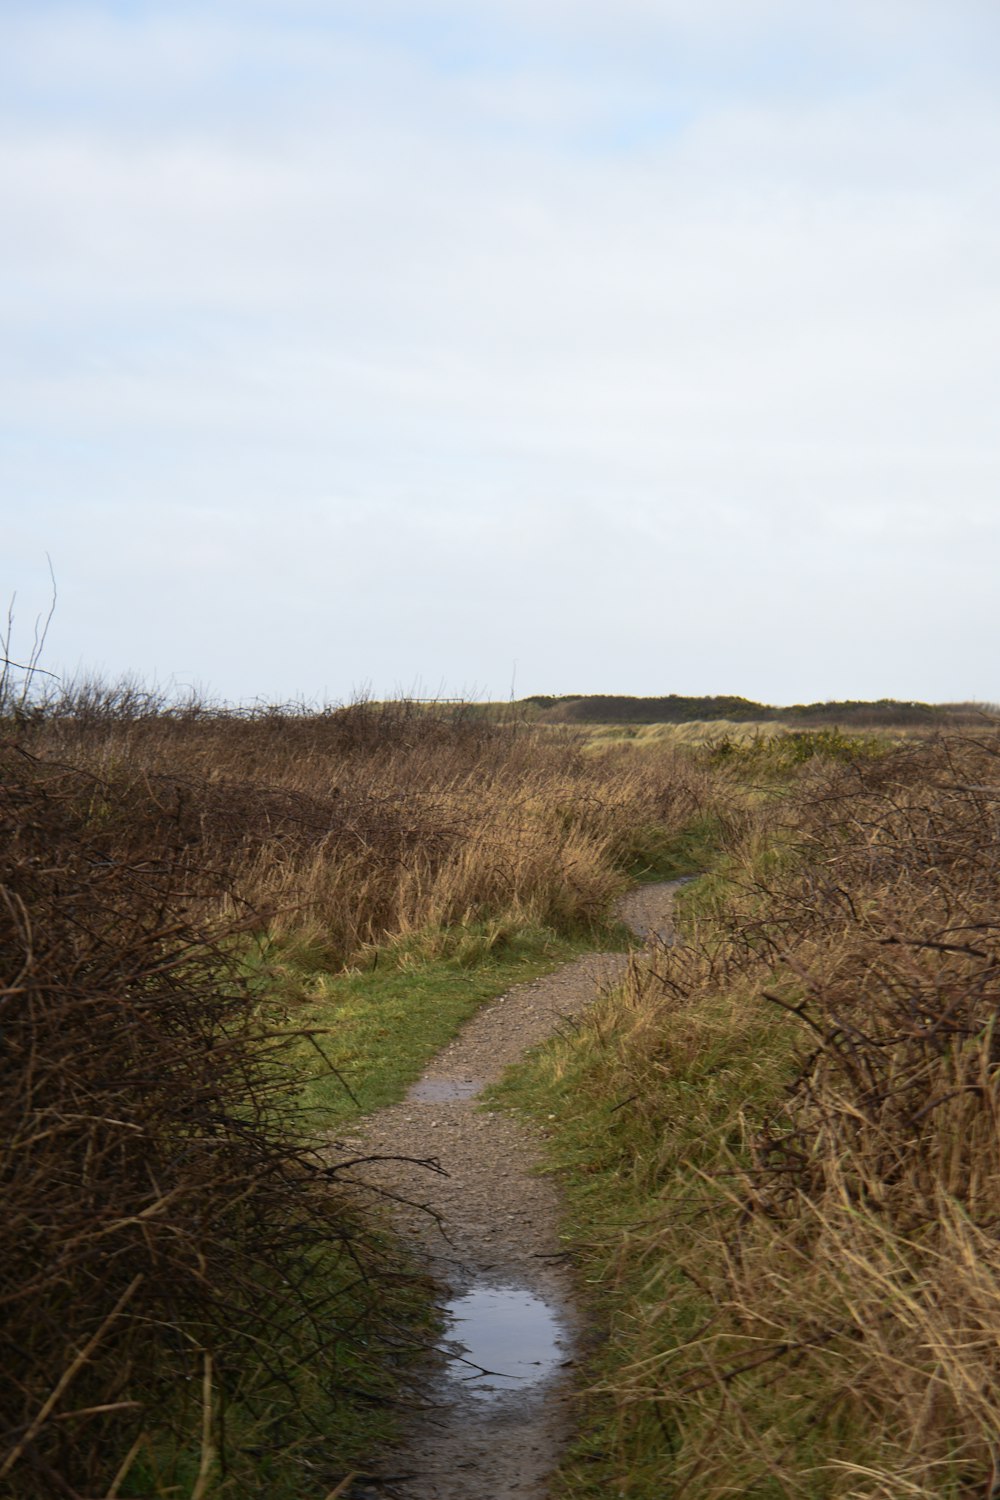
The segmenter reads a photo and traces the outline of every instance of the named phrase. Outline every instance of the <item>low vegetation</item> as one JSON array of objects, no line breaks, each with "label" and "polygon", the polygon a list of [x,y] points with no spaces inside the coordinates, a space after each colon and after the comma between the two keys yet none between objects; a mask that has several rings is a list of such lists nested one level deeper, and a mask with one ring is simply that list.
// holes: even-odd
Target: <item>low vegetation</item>
[{"label": "low vegetation", "polygon": [[426,1295],[357,1166],[335,1144],[340,1124],[394,1097],[481,1000],[615,934],[606,925],[613,898],[633,879],[700,873],[679,901],[684,942],[632,963],[624,986],[531,1060],[506,1096],[542,1114],[571,1208],[566,1241],[592,1294],[595,1329],[580,1440],[559,1479],[565,1495],[825,1500],[992,1496],[1000,1491],[1000,1252],[998,1001],[1000,738],[984,719],[949,737],[869,733],[856,721],[635,729],[628,737],[527,725],[520,718],[407,703],[243,712],[168,702],[133,685],[81,684],[40,701],[21,694],[0,703],[0,1019],[4,1023],[0,1245],[0,1492],[22,1500],[267,1494],[277,1500],[327,1497],[384,1436],[407,1394],[410,1363],[429,1335]]},{"label": "low vegetation", "polygon": [[552,724],[686,724],[699,722],[764,724],[779,722],[795,727],[842,727],[864,729],[881,727],[939,729],[964,724],[981,724],[990,706],[975,703],[935,704],[884,699],[875,701],[828,701],[777,707],[730,695],[696,697],[672,694],[661,697],[633,697],[613,695],[590,695],[551,697],[539,696],[523,700],[523,709],[532,711],[541,722]]},{"label": "low vegetation", "polygon": [[42,704],[7,700],[0,757],[0,909],[3,1153],[0,1231],[0,1492],[30,1500],[59,1496],[326,1496],[373,1445],[405,1390],[407,1360],[427,1336],[426,1294],[383,1225],[377,1198],[330,1140],[338,1121],[401,1088],[477,1002],[593,941],[630,869],[656,860],[709,794],[709,773],[672,755],[587,757],[576,742],[403,704],[358,704],[336,712],[234,712],[168,703],[131,685],[81,685]]},{"label": "low vegetation", "polygon": [[584,1434],[561,1479],[565,1495],[826,1497],[993,1496],[1000,1476],[1000,1250],[1000,1055],[997,1044],[1000,738],[989,732],[864,754],[815,755],[790,779],[780,756],[769,779],[761,751],[753,755],[755,787],[741,815],[722,820],[715,871],[685,893],[683,943],[632,966],[625,988],[531,1062],[512,1096],[544,1112],[573,1209],[567,1240],[579,1256],[605,1339],[592,1361]]}]

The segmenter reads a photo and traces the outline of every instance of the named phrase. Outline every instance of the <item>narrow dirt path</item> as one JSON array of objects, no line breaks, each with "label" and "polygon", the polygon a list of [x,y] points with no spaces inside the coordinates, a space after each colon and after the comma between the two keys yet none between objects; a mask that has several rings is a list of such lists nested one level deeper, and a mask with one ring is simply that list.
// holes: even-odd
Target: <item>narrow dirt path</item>
[{"label": "narrow dirt path", "polygon": [[[559,1193],[551,1178],[540,1176],[541,1137],[529,1124],[482,1108],[476,1096],[521,1057],[623,976],[628,953],[588,954],[550,975],[513,989],[481,1010],[434,1060],[404,1101],[367,1118],[349,1148],[376,1157],[417,1159],[384,1161],[366,1169],[367,1178],[402,1198],[396,1214],[399,1230],[420,1247],[431,1275],[447,1290],[451,1328],[438,1362],[427,1370],[422,1403],[401,1448],[381,1460],[379,1475],[355,1485],[350,1496],[363,1500],[545,1500],[546,1480],[573,1428],[569,1399],[578,1331],[572,1280],[559,1248]],[[619,914],[641,941],[672,942],[671,909],[681,880],[638,888],[623,899]]]}]

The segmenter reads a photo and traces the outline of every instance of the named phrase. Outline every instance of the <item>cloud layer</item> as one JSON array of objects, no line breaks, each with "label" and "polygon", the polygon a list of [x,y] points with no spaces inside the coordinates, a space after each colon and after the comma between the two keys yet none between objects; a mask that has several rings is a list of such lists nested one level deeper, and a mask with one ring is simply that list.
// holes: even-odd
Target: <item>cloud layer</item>
[{"label": "cloud layer", "polygon": [[506,693],[516,659],[518,691],[736,691],[777,701],[835,695],[998,698],[991,583],[997,559],[998,203],[997,14],[984,4],[782,5],[620,3],[244,4],[7,6],[0,24],[0,199],[6,207],[0,288],[3,484],[10,586],[34,603],[50,551],[62,595],[51,642],[60,661],[204,682],[230,697],[345,694],[361,684]]}]

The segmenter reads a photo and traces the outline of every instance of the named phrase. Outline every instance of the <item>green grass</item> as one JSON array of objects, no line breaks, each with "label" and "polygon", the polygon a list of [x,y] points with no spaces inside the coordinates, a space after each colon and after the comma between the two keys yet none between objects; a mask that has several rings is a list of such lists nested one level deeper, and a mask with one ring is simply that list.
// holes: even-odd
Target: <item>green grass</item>
[{"label": "green grass", "polygon": [[[284,1025],[312,1027],[318,1033],[311,1044],[297,1042],[281,1061],[302,1079],[294,1088],[293,1107],[304,1131],[311,1138],[331,1137],[354,1120],[398,1100],[467,1019],[492,998],[563,965],[585,951],[628,948],[631,940],[626,928],[614,923],[567,938],[546,928],[483,922],[459,928],[420,932],[367,954],[362,964],[346,972],[330,973],[322,941],[261,942],[248,958],[266,1015],[282,1014]],[[344,1347],[337,1390],[321,1388],[306,1365],[281,1408],[261,1413],[253,1400],[252,1371],[226,1411],[230,1470],[215,1473],[205,1500],[263,1492],[272,1500],[297,1500],[326,1495],[346,1472],[391,1441],[398,1379],[430,1326],[428,1289],[407,1271],[387,1234],[384,1253],[401,1267],[381,1293],[391,1335],[376,1329],[364,1354],[353,1338]],[[604,1131],[606,1107],[595,1104],[596,1114],[577,1109],[573,1090],[594,1074],[583,1049],[560,1094],[567,1127],[564,1145],[577,1160],[580,1190],[571,1197],[582,1222],[595,1219],[607,1181],[624,1181],[628,1139],[618,1135],[628,1116],[616,1113],[602,1152],[586,1134],[595,1119]],[[200,1388],[194,1372],[185,1412],[174,1416],[191,1436],[181,1443],[161,1443],[141,1453],[121,1494],[188,1494],[195,1484],[200,1460]],[[699,866],[711,847],[714,825],[707,817],[670,839],[637,838],[636,876],[665,879]],[[364,1315],[364,1296],[349,1262],[320,1256],[315,1272],[337,1310],[331,1331]],[[549,1095],[540,1081],[537,1099],[525,1083],[524,1107],[550,1113]],[[292,1446],[272,1455],[270,1448],[291,1438]],[[613,1216],[606,1218],[606,1233],[613,1236]]]},{"label": "green grass", "polygon": [[270,989],[296,1020],[323,1033],[298,1051],[303,1081],[297,1100],[310,1134],[330,1129],[399,1100],[433,1057],[485,1002],[564,964],[586,950],[626,947],[629,935],[619,926],[609,926],[572,939],[538,927],[506,928],[498,924],[482,923],[459,929],[425,933],[372,953],[362,968],[335,975],[313,965],[308,954],[291,949],[265,957],[263,968]]},{"label": "green grass", "polygon": [[[288,1384],[278,1389],[251,1366],[229,1374],[225,1401],[217,1378],[212,1393],[212,1451],[204,1500],[241,1500],[254,1495],[273,1500],[322,1500],[345,1476],[391,1442],[397,1430],[399,1381],[439,1334],[425,1282],[400,1260],[399,1247],[388,1234],[377,1235],[367,1223],[360,1227],[369,1261],[384,1255],[378,1288],[379,1317],[372,1317],[372,1292],[359,1280],[357,1264],[338,1246],[317,1246],[312,1252],[317,1293],[321,1290],[329,1306],[331,1340],[336,1341],[335,1378],[331,1380],[327,1361],[297,1359]],[[203,1460],[204,1389],[200,1356],[192,1354],[190,1384],[166,1408],[164,1430],[149,1434],[121,1488],[121,1497],[186,1497],[194,1493]],[[287,1320],[280,1339],[294,1357],[301,1351],[301,1331]],[[269,1320],[270,1353],[277,1347],[274,1309],[262,1292],[260,1316]],[[343,1336],[342,1329],[366,1328],[364,1340]],[[225,1426],[224,1462],[219,1453],[220,1422]],[[395,1275],[385,1275],[390,1263],[397,1267]]]},{"label": "green grass", "polygon": [[[266,1018],[318,1029],[314,1045],[298,1043],[280,1054],[280,1066],[300,1075],[291,1102],[301,1128],[310,1139],[331,1135],[350,1121],[399,1099],[435,1055],[485,1002],[567,962],[586,949],[623,947],[629,939],[624,927],[610,926],[566,939],[547,929],[486,922],[461,928],[423,932],[368,954],[363,967],[335,975],[325,970],[322,943],[261,944],[248,959]],[[226,1401],[227,1473],[216,1464],[204,1500],[260,1494],[271,1500],[309,1500],[326,1495],[352,1467],[392,1441],[399,1381],[415,1353],[434,1334],[430,1289],[406,1262],[406,1253],[388,1229],[380,1231],[369,1214],[359,1228],[359,1245],[378,1279],[378,1317],[371,1319],[370,1292],[349,1253],[316,1250],[316,1294],[330,1299],[331,1337],[338,1342],[336,1384],[324,1388],[304,1362],[278,1403],[271,1388],[264,1411],[254,1395],[254,1371],[241,1372]],[[121,1495],[190,1495],[196,1482],[201,1458],[201,1382],[193,1360],[191,1383],[168,1416],[177,1438],[160,1435],[138,1454]],[[336,1332],[363,1323],[370,1329],[363,1346],[353,1332],[342,1340]],[[289,1329],[289,1348],[294,1350],[297,1334]]]},{"label": "green grass", "polygon": [[749,738],[744,734],[722,734],[707,744],[706,751],[712,763],[738,767],[749,775],[769,772],[787,778],[793,777],[797,770],[815,758],[849,763],[880,758],[890,753],[894,745],[893,737],[886,731],[865,730],[848,735],[839,726],[755,734]]},{"label": "green grass", "polygon": [[587,1393],[580,1436],[564,1461],[556,1492],[580,1500],[615,1494],[634,1500],[661,1500],[670,1493],[669,1474],[679,1442],[666,1402],[617,1400],[612,1389],[636,1361],[649,1360],[651,1379],[658,1380],[662,1357],[711,1320],[714,1308],[699,1285],[700,1237],[707,1231],[706,1180],[727,1181],[746,1133],[778,1101],[790,1072],[797,1030],[752,996],[703,995],[690,1004],[672,1002],[659,1016],[641,1015],[626,988],[596,1006],[573,1033],[546,1042],[491,1093],[492,1102],[528,1112],[545,1125],[548,1168],[560,1177],[567,1212],[562,1234],[590,1303],[591,1351],[582,1374]]},{"label": "green grass", "polygon": [[711,811],[693,818],[675,833],[652,829],[644,831],[626,865],[628,875],[637,882],[666,881],[684,876],[701,874],[713,866],[717,859],[721,826],[719,815]]}]

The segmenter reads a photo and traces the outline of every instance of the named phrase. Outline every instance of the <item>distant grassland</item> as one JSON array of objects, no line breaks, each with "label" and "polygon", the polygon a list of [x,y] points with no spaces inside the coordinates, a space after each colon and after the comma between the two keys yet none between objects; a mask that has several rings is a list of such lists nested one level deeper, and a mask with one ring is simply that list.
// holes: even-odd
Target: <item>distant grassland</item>
[{"label": "distant grassland", "polygon": [[860,728],[912,725],[941,728],[958,723],[975,722],[985,706],[967,703],[939,705],[891,700],[865,701],[834,701],[776,707],[733,696],[686,697],[681,695],[640,698],[598,695],[588,695],[577,698],[532,698],[524,701],[537,707],[542,722],[589,723],[687,723],[701,721],[719,721],[761,723],[780,722],[803,727],[835,725]]},{"label": "distant grassland", "polygon": [[984,717],[1000,713],[996,705],[972,703],[933,704],[885,699],[873,701],[845,700],[783,706],[772,706],[736,696],[688,696],[672,694],[658,697],[638,697],[593,694],[574,696],[534,696],[509,704],[486,704],[470,707],[492,716],[511,716],[551,725],[692,725],[700,723],[783,726],[794,728],[837,726],[847,729],[899,728],[903,727],[943,729],[982,723]]},{"label": "distant grassland", "polygon": [[[624,722],[588,725],[581,729],[590,745],[620,744],[646,748],[652,745],[663,744],[698,746],[718,746],[726,744],[745,747],[755,744],[769,744],[776,739],[793,735],[815,737],[817,729],[805,729],[802,725],[778,720],[756,721],[729,721],[712,719],[675,723],[666,722],[634,724]],[[879,730],[854,730],[854,734],[890,734],[894,737],[928,732],[925,726],[895,726],[890,730],[887,726]]]}]

